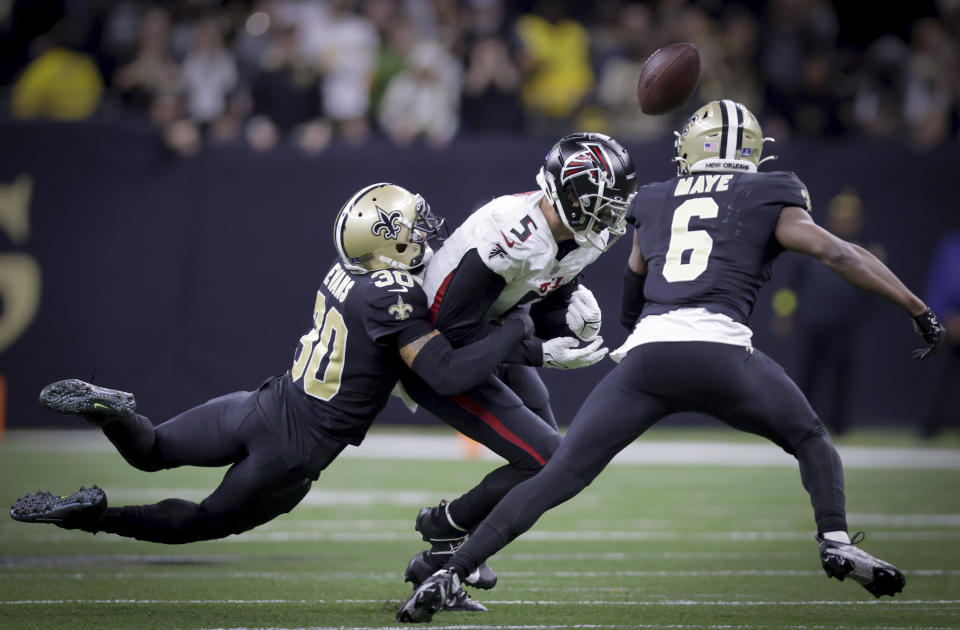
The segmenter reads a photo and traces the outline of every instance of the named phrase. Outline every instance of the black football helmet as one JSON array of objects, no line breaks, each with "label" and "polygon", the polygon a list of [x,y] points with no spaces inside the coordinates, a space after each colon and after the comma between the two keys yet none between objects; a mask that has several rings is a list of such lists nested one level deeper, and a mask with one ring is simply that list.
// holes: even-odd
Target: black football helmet
[{"label": "black football helmet", "polygon": [[[626,232],[626,213],[637,189],[637,181],[633,162],[628,152],[614,138],[598,133],[576,133],[564,137],[555,144],[546,156],[544,165],[537,176],[538,183],[558,213],[564,225],[572,231],[578,244],[589,244],[603,251]],[[604,229],[609,234],[604,237]]]}]

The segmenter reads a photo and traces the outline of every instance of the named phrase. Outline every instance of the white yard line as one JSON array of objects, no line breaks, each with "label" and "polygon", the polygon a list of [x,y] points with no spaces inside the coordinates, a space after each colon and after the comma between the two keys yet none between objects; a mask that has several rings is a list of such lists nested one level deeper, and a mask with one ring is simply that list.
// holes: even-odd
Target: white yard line
[{"label": "white yard line", "polygon": [[[641,438],[621,452],[613,462],[618,464],[673,465],[693,466],[698,465],[796,467],[796,460],[772,444],[700,441],[645,441]],[[372,432],[361,446],[347,448],[340,457],[351,458],[437,460],[458,460],[464,457],[463,442],[453,434]],[[838,448],[846,468],[916,469],[960,470],[960,449],[912,447],[875,447],[843,446]],[[65,430],[45,431],[16,429],[7,432],[7,443],[17,450],[36,453],[87,452],[91,453],[114,452],[113,446],[96,430]],[[482,448],[481,459],[497,461],[497,456]]]}]

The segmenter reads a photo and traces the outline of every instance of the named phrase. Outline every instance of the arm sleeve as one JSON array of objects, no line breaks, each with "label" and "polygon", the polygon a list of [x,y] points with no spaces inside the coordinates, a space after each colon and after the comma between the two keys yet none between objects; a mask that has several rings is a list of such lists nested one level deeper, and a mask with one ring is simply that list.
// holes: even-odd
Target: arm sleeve
[{"label": "arm sleeve", "polygon": [[575,291],[579,283],[579,277],[552,292],[543,299],[531,305],[530,310],[530,315],[534,322],[536,336],[544,339],[548,339],[563,336],[571,335],[566,322],[566,313],[571,294]]},{"label": "arm sleeve", "polygon": [[534,337],[533,339],[524,339],[514,346],[511,351],[503,361],[503,363],[517,364],[538,367],[543,366],[543,341]]},{"label": "arm sleeve", "polygon": [[479,340],[487,334],[491,326],[486,320],[486,313],[499,296],[506,284],[506,280],[500,275],[485,264],[475,249],[467,252],[463,257],[443,295],[434,324],[443,334],[454,348],[460,347]]},{"label": "arm sleeve", "polygon": [[525,334],[523,323],[515,320],[506,320],[502,326],[494,327],[490,334],[481,340],[456,349],[441,335],[434,336],[418,353],[412,365],[413,371],[442,396],[451,396],[470,389],[478,384],[492,373],[495,368],[513,351]]},{"label": "arm sleeve", "polygon": [[642,312],[645,301],[644,294],[644,287],[646,276],[637,274],[627,266],[624,271],[620,319],[621,324],[629,331],[632,331]]}]

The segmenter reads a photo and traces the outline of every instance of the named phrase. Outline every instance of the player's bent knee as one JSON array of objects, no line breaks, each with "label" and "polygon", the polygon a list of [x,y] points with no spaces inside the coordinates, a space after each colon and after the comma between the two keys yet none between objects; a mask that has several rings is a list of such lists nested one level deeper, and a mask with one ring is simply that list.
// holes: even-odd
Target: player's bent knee
[{"label": "player's bent knee", "polygon": [[167,499],[156,504],[160,511],[164,516],[165,530],[155,541],[170,544],[182,544],[206,540],[222,538],[232,533],[222,526],[218,520],[213,518],[203,505],[179,499]]},{"label": "player's bent knee", "polygon": [[139,470],[145,472],[155,472],[166,469],[171,468],[171,466],[154,456],[152,452],[144,453],[127,453],[121,451],[121,455],[130,465]]},{"label": "player's bent knee", "polygon": [[796,457],[802,449],[827,447],[833,449],[832,442],[822,424],[818,421],[816,426],[813,427],[801,436],[787,444],[783,445],[783,449],[788,453]]},{"label": "player's bent knee", "polygon": [[229,535],[242,533],[272,520],[282,514],[290,512],[304,498],[311,486],[311,478],[303,477],[284,485],[267,488],[252,493],[243,504],[219,510],[212,509],[206,500],[203,507],[210,508],[208,514],[210,521],[208,526],[222,537]]},{"label": "player's bent knee", "polygon": [[563,437],[558,433],[554,433],[544,441],[544,445],[541,451],[545,460],[551,459],[553,455],[559,447]]},{"label": "player's bent knee", "polygon": [[525,449],[522,455],[510,461],[511,466],[527,476],[532,476],[540,472],[556,451],[563,437],[557,433],[544,439],[534,448],[527,450]]}]

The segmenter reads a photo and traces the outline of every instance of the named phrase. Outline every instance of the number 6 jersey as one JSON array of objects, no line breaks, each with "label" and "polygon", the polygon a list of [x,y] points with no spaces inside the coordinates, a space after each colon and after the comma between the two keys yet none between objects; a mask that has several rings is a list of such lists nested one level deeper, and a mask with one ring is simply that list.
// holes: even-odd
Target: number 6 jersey
[{"label": "number 6 jersey", "polygon": [[774,233],[782,208],[786,206],[809,208],[809,197],[803,183],[792,172],[738,173],[701,172],[643,186],[638,190],[631,213],[636,220],[638,244],[647,265],[644,295],[646,301],[639,322],[623,347],[610,354],[615,360],[640,343],[660,341],[709,341],[750,345],[752,334],[746,324],[754,307],[759,289],[770,277],[772,262],[783,249],[776,240]]}]

